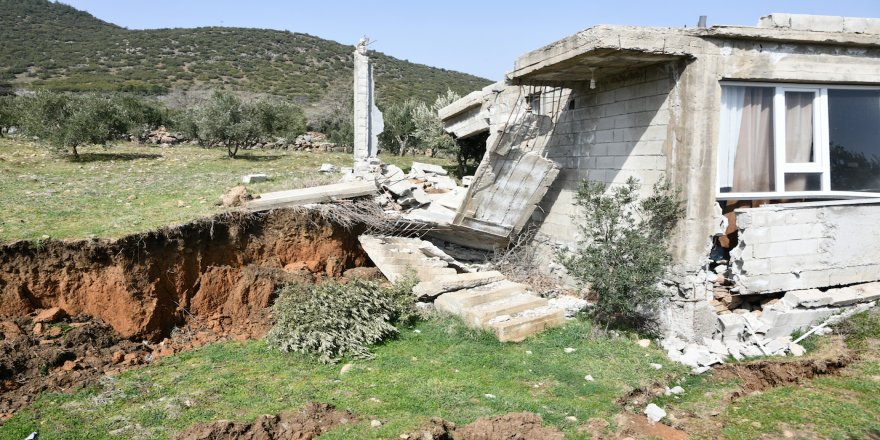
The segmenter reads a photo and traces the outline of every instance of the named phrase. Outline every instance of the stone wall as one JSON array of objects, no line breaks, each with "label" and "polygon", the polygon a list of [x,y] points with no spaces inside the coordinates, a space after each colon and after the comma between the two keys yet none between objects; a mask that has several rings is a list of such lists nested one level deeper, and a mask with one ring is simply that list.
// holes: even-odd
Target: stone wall
[{"label": "stone wall", "polygon": [[735,211],[739,232],[739,244],[731,253],[733,278],[742,293],[762,293],[845,285],[880,280],[880,250],[872,238],[880,236],[880,202],[863,201],[859,202],[838,202],[773,205]]}]

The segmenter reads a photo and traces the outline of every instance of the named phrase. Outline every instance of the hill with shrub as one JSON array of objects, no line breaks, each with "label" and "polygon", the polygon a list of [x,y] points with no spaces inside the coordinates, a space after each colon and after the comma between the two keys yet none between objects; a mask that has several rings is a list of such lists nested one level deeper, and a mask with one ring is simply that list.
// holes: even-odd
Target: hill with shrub
[{"label": "hill with shrub", "polygon": [[[214,27],[187,29],[130,30],[98,19],[88,13],[64,4],[41,0],[0,0],[0,81],[11,81],[14,87],[63,91],[123,91],[159,95],[173,92],[222,89],[245,93],[276,95],[305,105],[340,100],[340,90],[349,91],[353,68],[352,55],[353,47],[306,34],[278,30]],[[371,52],[376,71],[378,100],[383,106],[402,101],[410,96],[429,102],[449,88],[462,95],[489,84],[488,80],[471,75],[403,61],[378,52]]]}]

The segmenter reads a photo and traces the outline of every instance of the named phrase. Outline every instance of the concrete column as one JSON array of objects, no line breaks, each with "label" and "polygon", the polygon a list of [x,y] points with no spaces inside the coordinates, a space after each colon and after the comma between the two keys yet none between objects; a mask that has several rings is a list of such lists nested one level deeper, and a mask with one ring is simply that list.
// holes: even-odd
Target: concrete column
[{"label": "concrete column", "polygon": [[363,39],[358,43],[354,56],[354,98],[353,113],[354,119],[353,123],[354,133],[354,167],[356,175],[369,172],[371,159],[375,159],[378,151],[378,135],[384,130],[384,124],[382,114],[376,106],[372,65],[366,53],[367,40]]}]

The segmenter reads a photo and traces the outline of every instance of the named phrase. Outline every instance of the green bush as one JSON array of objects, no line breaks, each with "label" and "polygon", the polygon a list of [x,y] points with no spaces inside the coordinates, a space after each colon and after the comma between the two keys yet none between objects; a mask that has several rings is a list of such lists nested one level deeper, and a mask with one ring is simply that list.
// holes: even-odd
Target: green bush
[{"label": "green bush", "polygon": [[291,351],[316,355],[321,362],[332,363],[346,356],[361,358],[370,358],[369,346],[398,333],[394,323],[411,322],[415,315],[415,301],[411,291],[413,282],[400,283],[388,288],[381,288],[377,284],[356,278],[345,284],[333,281],[316,285],[306,284],[291,284],[280,289],[278,299],[273,307],[276,322],[265,338],[269,345],[287,352]]},{"label": "green bush", "polygon": [[590,310],[593,318],[605,324],[622,324],[648,331],[652,330],[651,310],[664,295],[658,284],[672,262],[668,249],[669,234],[683,215],[683,202],[665,179],[654,186],[654,194],[641,200],[638,194],[639,182],[631,177],[625,184],[611,188],[607,195],[605,183],[585,180],[580,183],[576,197],[576,203],[583,215],[583,222],[579,225],[583,238],[577,250],[560,258],[572,275],[591,289],[597,296],[597,304]]}]

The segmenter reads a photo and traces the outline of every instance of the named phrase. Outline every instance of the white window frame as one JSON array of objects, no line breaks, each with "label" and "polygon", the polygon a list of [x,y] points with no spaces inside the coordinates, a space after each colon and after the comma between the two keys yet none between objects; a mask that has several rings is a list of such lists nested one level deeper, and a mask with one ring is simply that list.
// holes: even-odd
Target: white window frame
[{"label": "white window frame", "polygon": [[[880,192],[831,191],[829,118],[828,109],[828,90],[880,90],[880,87],[827,84],[805,84],[739,81],[724,81],[719,82],[721,86],[774,87],[773,115],[774,163],[774,187],[781,190],[769,192],[733,192],[721,193],[717,175],[715,184],[717,200],[763,200],[786,199],[847,199],[880,198]],[[785,131],[785,92],[812,92],[817,94],[813,102],[813,137],[815,154],[814,163],[788,163],[784,160],[786,156]],[[785,191],[785,173],[810,173],[821,174],[821,191]],[[716,156],[716,163],[722,158]]]}]

